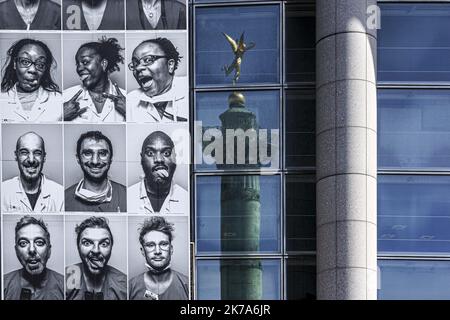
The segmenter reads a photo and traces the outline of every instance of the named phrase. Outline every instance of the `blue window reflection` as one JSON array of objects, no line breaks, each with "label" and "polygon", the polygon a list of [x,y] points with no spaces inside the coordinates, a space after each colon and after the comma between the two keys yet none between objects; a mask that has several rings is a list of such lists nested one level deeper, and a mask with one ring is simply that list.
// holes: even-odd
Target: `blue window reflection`
[{"label": "blue window reflection", "polygon": [[[262,152],[264,157],[265,155],[273,159],[262,166],[273,170],[279,167],[279,159],[280,155],[277,151],[280,144],[279,124],[280,114],[280,94],[279,90],[264,90],[260,91],[240,91],[245,97],[246,103],[245,108],[255,115],[258,126],[256,129],[259,135],[261,129],[267,130],[267,144],[267,152],[262,151],[266,149],[257,149],[258,154]],[[201,121],[203,132],[209,128],[216,128],[221,130],[221,121],[219,116],[229,109],[228,102],[228,98],[231,92],[198,92],[196,95],[196,121]],[[195,168],[199,170],[203,169],[212,170],[217,169],[215,162],[211,164],[206,163],[197,149],[197,155],[199,160]],[[203,150],[210,142],[196,144],[196,147]],[[271,134],[275,132],[278,137],[278,141],[271,141]],[[236,169],[236,166],[231,166],[227,169]],[[274,149],[271,146],[273,143]],[[221,167],[220,169],[226,169]]]},{"label": "blue window reflection", "polygon": [[197,300],[203,300],[280,300],[280,283],[281,265],[280,260],[248,259],[244,260],[197,260]]},{"label": "blue window reflection", "polygon": [[379,4],[382,10],[381,19],[381,28],[378,33],[378,80],[394,82],[420,82],[429,81],[433,82],[450,81],[450,45],[450,4],[436,4]]},{"label": "blue window reflection", "polygon": [[242,176],[206,176],[197,178],[196,195],[197,206],[196,213],[197,252],[204,254],[225,252],[229,253],[270,252],[275,253],[280,251],[280,176],[272,176],[240,175]]},{"label": "blue window reflection", "polygon": [[234,57],[231,47],[222,33],[224,32],[234,39],[239,39],[240,35],[245,31],[245,42],[253,42],[257,45],[245,53],[241,67],[241,75],[238,84],[279,84],[280,62],[280,7],[276,5],[263,5],[259,6],[247,6],[204,8],[195,8],[195,50],[196,86],[231,85],[233,73],[227,78],[222,70],[223,66],[230,65]]},{"label": "blue window reflection", "polygon": [[433,176],[379,175],[378,180],[378,249],[379,253],[387,252],[408,253],[439,254],[449,254],[450,248],[450,176]]},{"label": "blue window reflection", "polygon": [[450,169],[450,90],[391,90],[379,90],[378,95],[378,156],[379,168],[442,169]]},{"label": "blue window reflection", "polygon": [[383,300],[429,300],[450,299],[450,261],[424,261],[402,260],[378,260],[379,271],[378,294],[378,299]]}]

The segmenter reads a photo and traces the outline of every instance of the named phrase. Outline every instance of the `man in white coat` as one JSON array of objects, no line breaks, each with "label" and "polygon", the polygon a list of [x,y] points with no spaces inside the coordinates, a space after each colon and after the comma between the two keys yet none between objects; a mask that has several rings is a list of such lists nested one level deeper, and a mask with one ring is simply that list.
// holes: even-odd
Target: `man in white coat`
[{"label": "man in white coat", "polygon": [[2,185],[2,211],[5,212],[37,213],[54,212],[62,212],[64,203],[64,191],[61,185],[47,178],[42,172],[46,157],[45,146],[43,138],[34,132],[28,132],[19,137],[16,144],[15,159],[18,165],[19,175],[3,182]]},{"label": "man in white coat", "polygon": [[189,202],[188,197],[188,193],[184,188],[173,182],[173,178],[176,168],[176,156],[173,142],[169,136],[163,132],[159,131],[154,131],[144,140],[141,151],[141,163],[144,173],[144,177],[138,182],[130,187],[127,192],[128,198],[128,212],[133,213],[176,213],[181,214],[187,211]]}]

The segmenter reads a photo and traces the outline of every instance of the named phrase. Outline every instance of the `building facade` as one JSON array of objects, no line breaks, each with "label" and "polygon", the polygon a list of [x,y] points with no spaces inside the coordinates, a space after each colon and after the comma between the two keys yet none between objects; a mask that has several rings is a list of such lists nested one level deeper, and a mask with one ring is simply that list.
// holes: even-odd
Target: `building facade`
[{"label": "building facade", "polygon": [[[213,211],[206,206],[203,197],[210,199],[211,186],[205,187],[206,181],[216,179],[215,186],[219,184],[220,177],[232,173],[225,170],[194,169],[195,181],[194,235],[196,272],[195,283],[196,299],[227,298],[223,291],[220,296],[220,273],[227,272],[227,264],[240,263],[243,274],[259,263],[261,275],[260,297],[274,299],[448,299],[449,295],[445,285],[448,274],[447,190],[448,170],[447,141],[448,121],[448,19],[450,4],[445,1],[318,1],[194,1],[191,5],[195,76],[192,80],[194,113],[198,120],[203,114],[203,98],[215,91],[227,91],[227,86],[212,80],[205,82],[201,75],[207,62],[203,60],[202,40],[210,30],[206,16],[210,14],[219,26],[226,30],[225,25],[250,30],[264,9],[273,10],[272,18],[261,18],[257,31],[267,39],[273,35],[265,30],[272,20],[278,33],[273,43],[279,43],[279,57],[273,53],[271,60],[250,51],[243,62],[242,73],[252,74],[253,67],[261,72],[258,77],[239,83],[239,88],[261,96],[269,90],[279,90],[280,99],[275,99],[272,117],[279,118],[281,162],[278,170],[266,171],[260,178],[262,194],[266,180],[277,180],[275,191],[268,195],[261,195],[261,208],[267,208],[266,200],[280,209],[272,217],[271,226],[277,224],[279,234],[261,227],[260,238],[275,234],[280,243],[270,249],[260,240],[261,246],[254,252],[227,252],[223,250],[205,250],[202,245],[206,216]],[[272,73],[280,77],[269,80],[266,70],[275,60],[277,66]],[[265,45],[256,32],[249,40]],[[269,108],[269,99],[264,99],[257,108]],[[245,169],[231,171],[243,175]],[[209,208],[219,208],[217,200]]]},{"label": "building facade", "polygon": [[[52,234],[53,254],[48,267],[66,275],[64,290],[68,285],[67,267],[78,264],[77,225],[94,214],[107,217],[117,243],[110,263],[130,279],[147,272],[137,229],[151,215],[165,216],[175,227],[173,268],[190,275],[190,298],[198,300],[298,300],[449,299],[450,255],[450,203],[447,198],[450,182],[450,1],[356,0],[172,0],[180,14],[176,25],[170,13],[160,25],[150,26],[154,13],[150,5],[137,7],[138,0],[120,1],[117,21],[86,21],[79,18],[83,5],[73,0],[52,0],[56,12],[54,24],[35,31],[32,23],[9,28],[4,13],[0,31],[1,63],[42,72],[51,67],[56,82],[65,93],[54,103],[60,115],[49,120],[28,119],[25,115],[35,106],[22,91],[20,95],[28,109],[21,114],[18,106],[7,115],[4,106],[17,103],[2,96],[1,157],[2,196],[17,173],[17,146],[24,133],[41,134],[34,142],[49,154],[44,172],[59,185],[62,195],[66,189],[66,204],[37,215],[35,208],[19,208],[2,198],[2,296],[5,300],[5,281],[23,267],[15,258],[16,224],[27,212],[45,220]],[[85,185],[76,140],[83,132],[100,130],[112,140],[110,157],[102,155],[111,171],[107,177],[128,188],[128,196],[109,213],[67,208],[67,190]],[[80,84],[91,77],[73,62],[87,42],[93,48],[105,42],[123,65],[107,74],[116,85],[109,92],[111,121],[84,116],[85,124],[68,123],[65,112],[68,103],[78,100]],[[186,161],[170,172],[167,168],[159,177],[169,176],[179,192],[171,210],[157,197],[151,199],[148,185],[140,184],[139,175],[145,172],[145,155],[153,158],[153,151],[144,144],[151,132],[162,130],[169,135],[182,128],[185,136],[167,142],[168,148]],[[169,101],[153,96],[134,101],[140,89],[157,82],[159,73],[153,70],[150,77],[140,77],[136,69],[158,65],[164,59],[178,79],[171,95],[157,93]],[[57,63],[12,56],[7,50],[18,38],[37,38],[47,44]],[[170,59],[166,51],[138,57],[137,48],[148,39],[168,38],[179,55]],[[84,201],[111,203],[111,186],[106,193],[78,192]],[[157,108],[151,118],[145,112],[131,118],[130,100],[136,109],[143,101]],[[128,114],[117,105],[122,87],[128,91]],[[172,255],[168,241],[151,246]],[[40,79],[22,77],[22,83],[31,87]],[[42,149],[22,157],[40,158],[42,171]],[[134,8],[141,15],[134,21],[127,11]],[[109,10],[119,2],[100,1]],[[62,16],[73,9],[74,19]],[[32,201],[34,193],[30,193],[22,202]],[[13,5],[13,1],[3,0],[0,5]],[[153,210],[152,199],[161,209]],[[137,199],[148,202],[137,207]],[[43,92],[35,91],[31,100]]]}]

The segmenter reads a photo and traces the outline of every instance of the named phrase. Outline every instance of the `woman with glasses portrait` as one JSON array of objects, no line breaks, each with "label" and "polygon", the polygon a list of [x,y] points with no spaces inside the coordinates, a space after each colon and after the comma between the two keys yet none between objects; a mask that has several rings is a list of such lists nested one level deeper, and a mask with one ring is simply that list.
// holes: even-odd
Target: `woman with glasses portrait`
[{"label": "woman with glasses portrait", "polygon": [[62,99],[59,87],[52,78],[51,70],[56,68],[56,62],[51,51],[46,44],[38,40],[25,38],[16,42],[8,49],[1,85],[1,92],[0,96],[1,108],[1,117],[4,122],[30,122],[57,121],[61,120],[61,109]]},{"label": "woman with glasses portrait", "polygon": [[128,103],[128,121],[133,122],[157,122],[161,123],[186,122],[188,118],[187,78],[184,76],[177,76],[176,71],[182,58],[176,47],[169,39],[160,37],[153,39],[149,39],[142,42],[135,48],[132,54],[131,61],[128,66],[134,77],[139,88],[129,92],[127,97]]}]

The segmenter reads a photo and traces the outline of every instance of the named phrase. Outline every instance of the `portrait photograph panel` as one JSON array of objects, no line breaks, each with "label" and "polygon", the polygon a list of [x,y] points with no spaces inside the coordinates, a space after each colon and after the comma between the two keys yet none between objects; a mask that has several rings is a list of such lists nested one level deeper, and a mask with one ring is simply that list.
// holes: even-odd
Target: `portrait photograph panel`
[{"label": "portrait photograph panel", "polygon": [[27,1],[7,0],[3,0],[0,4],[0,29],[9,30],[61,30],[61,0],[31,0]]},{"label": "portrait photograph panel", "polygon": [[63,30],[81,30],[85,31],[106,30],[125,30],[125,7],[124,0],[116,0],[112,1],[102,0],[63,0],[62,17]]},{"label": "portrait photograph panel", "polygon": [[98,212],[127,212],[126,198],[126,129],[124,124],[104,124],[100,125],[86,124],[82,125],[72,124],[66,124],[64,129],[65,191],[65,212],[83,211]]},{"label": "portrait photograph panel", "polygon": [[65,250],[66,300],[127,300],[127,229],[126,216],[108,215],[103,216],[81,215],[66,215],[65,220]]},{"label": "portrait photograph panel", "polygon": [[120,33],[78,33],[65,33],[63,37],[64,85],[63,98],[64,120],[75,123],[124,122],[126,118],[125,59],[125,35]]},{"label": "portrait photograph panel", "polygon": [[57,33],[0,33],[0,59],[2,74],[0,101],[1,105],[0,114],[2,122],[51,122],[62,121],[62,76],[61,35]]},{"label": "portrait photograph panel", "polygon": [[[168,216],[128,216],[128,266],[130,283],[129,284],[129,300],[187,300],[189,296],[189,262],[190,257],[189,250],[188,217]],[[171,282],[166,279],[172,278]]]},{"label": "portrait photograph panel", "polygon": [[127,203],[128,213],[132,214],[143,213],[151,214],[156,213],[172,213],[189,215],[189,165],[190,155],[189,151],[190,145],[189,132],[187,124],[168,125],[156,124],[151,125],[127,124],[127,140],[135,142],[127,145],[128,186],[127,195],[128,199]]},{"label": "portrait photograph panel", "polygon": [[51,212],[62,212],[64,208],[63,172],[62,135],[62,124],[2,124],[2,212],[40,213]]},{"label": "portrait photograph panel", "polygon": [[127,30],[185,30],[187,26],[187,0],[161,0],[157,1],[145,0],[126,0],[126,11],[127,15],[126,24]]},{"label": "portrait photograph panel", "polygon": [[171,123],[176,122],[187,122],[189,117],[188,65],[189,61],[187,48],[188,44],[186,32],[155,32],[149,33],[127,33],[127,63],[128,67],[127,78],[127,122]]},{"label": "portrait photograph panel", "polygon": [[64,238],[63,215],[18,215],[3,215],[3,252],[4,300],[64,300]]}]

